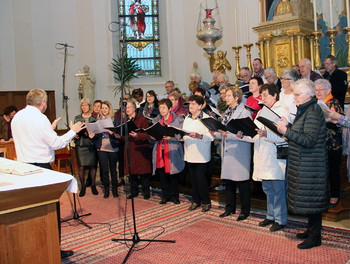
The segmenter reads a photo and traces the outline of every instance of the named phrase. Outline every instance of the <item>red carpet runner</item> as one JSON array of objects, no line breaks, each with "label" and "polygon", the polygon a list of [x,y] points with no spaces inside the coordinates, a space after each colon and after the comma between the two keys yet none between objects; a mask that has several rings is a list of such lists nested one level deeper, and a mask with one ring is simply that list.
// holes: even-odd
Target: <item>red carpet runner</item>
[{"label": "red carpet runner", "polygon": [[[159,205],[160,197],[154,194],[148,201],[144,200],[141,196],[135,199],[137,230],[141,239],[163,239],[176,240],[175,244],[154,242],[147,246],[145,242],[139,243],[129,258],[128,263],[249,263],[346,263],[350,258],[350,231],[324,227],[322,233],[322,246],[308,250],[298,250],[296,246],[302,241],[295,239],[295,234],[305,229],[305,224],[289,221],[286,229],[275,233],[269,232],[269,227],[262,228],[257,225],[264,217],[260,215],[251,215],[246,221],[236,222],[237,214],[222,219],[217,216],[224,211],[214,206],[208,213],[202,213],[200,209],[190,212],[187,209],[190,204],[186,197],[181,197],[181,205],[170,203],[163,205]],[[94,228],[90,230],[81,225],[73,227],[64,222],[62,229],[62,249],[74,250],[75,254],[61,263],[121,263],[126,255],[128,248],[124,243],[111,242],[111,238],[123,238],[125,197],[103,199],[102,195],[92,196],[90,192],[79,200],[85,213],[89,212],[93,214],[83,219]],[[63,220],[71,215],[71,206],[66,193],[61,197],[61,216]],[[130,238],[133,230],[130,199],[127,204],[126,238]],[[70,225],[75,225],[74,221],[70,221]]]}]

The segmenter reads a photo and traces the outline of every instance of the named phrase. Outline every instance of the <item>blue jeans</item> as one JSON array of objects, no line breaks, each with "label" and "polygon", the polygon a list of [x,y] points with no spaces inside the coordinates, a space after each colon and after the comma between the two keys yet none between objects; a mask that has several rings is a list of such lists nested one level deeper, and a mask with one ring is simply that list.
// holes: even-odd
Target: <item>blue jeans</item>
[{"label": "blue jeans", "polygon": [[285,180],[263,180],[262,183],[263,190],[267,197],[267,219],[272,220],[282,225],[287,225],[287,208],[285,190]]}]

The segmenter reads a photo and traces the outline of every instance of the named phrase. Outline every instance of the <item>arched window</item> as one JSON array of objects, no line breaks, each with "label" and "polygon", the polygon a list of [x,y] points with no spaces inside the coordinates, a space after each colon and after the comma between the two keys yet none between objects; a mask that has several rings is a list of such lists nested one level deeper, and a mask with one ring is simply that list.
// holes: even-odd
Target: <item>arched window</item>
[{"label": "arched window", "polygon": [[[161,76],[161,70],[160,44],[159,35],[159,27],[158,4],[158,0],[119,0],[119,21],[126,24],[125,43],[124,51],[126,50],[127,57],[136,59],[138,64],[142,70],[137,74],[140,76]],[[120,27],[120,48],[123,50],[124,27]]]}]

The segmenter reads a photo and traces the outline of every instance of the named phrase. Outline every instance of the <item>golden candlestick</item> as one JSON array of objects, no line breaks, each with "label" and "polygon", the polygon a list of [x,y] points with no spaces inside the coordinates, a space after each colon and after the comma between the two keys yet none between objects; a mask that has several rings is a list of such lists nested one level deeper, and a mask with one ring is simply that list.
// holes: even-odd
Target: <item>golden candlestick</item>
[{"label": "golden candlestick", "polygon": [[330,38],[331,54],[331,55],[336,56],[335,49],[335,43],[334,38],[335,40],[335,35],[337,32],[337,30],[333,29],[328,30],[326,31],[328,34]]},{"label": "golden candlestick", "polygon": [[238,80],[240,76],[240,70],[239,55],[240,49],[243,47],[239,46],[233,46],[232,48],[235,52],[236,66],[235,73],[236,79],[237,77],[236,85],[238,85]]},{"label": "golden candlestick", "polygon": [[258,47],[258,58],[261,58],[261,52],[260,41],[258,41],[254,44]]},{"label": "golden candlestick", "polygon": [[253,45],[252,43],[249,43],[242,45],[246,48],[247,52],[247,66],[253,74],[253,71],[251,61],[251,48]]},{"label": "golden candlestick", "polygon": [[[346,40],[348,47],[347,65],[349,68],[350,66],[350,27],[347,27],[342,30],[346,31]],[[350,92],[348,87],[345,100],[345,103],[349,103],[350,101]],[[350,80],[350,70],[348,70],[347,73],[348,79],[348,83]]]},{"label": "golden candlestick", "polygon": [[314,46],[315,50],[315,57],[314,55],[315,63],[315,69],[319,71],[322,65],[320,55],[318,39],[322,36],[322,32],[320,31],[316,31],[312,33],[312,35],[314,38],[315,42]]}]

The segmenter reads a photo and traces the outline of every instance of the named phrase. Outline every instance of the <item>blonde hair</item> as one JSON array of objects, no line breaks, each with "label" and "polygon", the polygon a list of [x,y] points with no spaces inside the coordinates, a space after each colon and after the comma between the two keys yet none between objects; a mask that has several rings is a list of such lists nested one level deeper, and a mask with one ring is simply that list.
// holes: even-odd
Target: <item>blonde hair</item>
[{"label": "blonde hair", "polygon": [[42,102],[43,101],[47,102],[47,94],[44,90],[36,88],[29,91],[26,97],[26,101],[27,105],[36,106],[40,106],[40,105]]},{"label": "blonde hair", "polygon": [[242,100],[242,96],[243,94],[241,89],[235,86],[230,86],[226,88],[226,92],[229,91],[233,92],[232,93],[233,97],[238,97],[238,104],[240,104]]},{"label": "blonde hair", "polygon": [[[101,108],[102,110],[102,106],[103,104],[108,106],[109,110],[108,113],[109,117],[113,118],[114,114],[113,108],[111,103],[108,101],[103,101],[101,105]],[[97,118],[100,119],[102,119],[102,114],[101,111]]]}]

